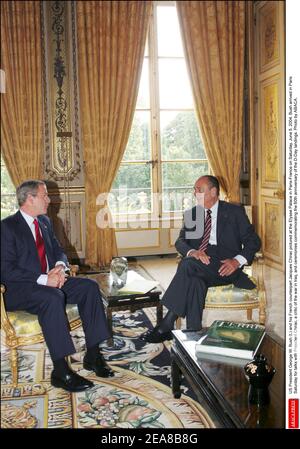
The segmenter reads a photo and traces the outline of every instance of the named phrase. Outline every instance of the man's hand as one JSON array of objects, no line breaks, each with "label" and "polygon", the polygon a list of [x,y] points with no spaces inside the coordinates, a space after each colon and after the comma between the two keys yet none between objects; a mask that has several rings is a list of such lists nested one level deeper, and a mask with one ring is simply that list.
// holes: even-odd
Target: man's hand
[{"label": "man's hand", "polygon": [[208,265],[210,262],[210,256],[207,255],[204,251],[196,250],[192,250],[189,255],[189,257],[193,257],[205,264]]},{"label": "man's hand", "polygon": [[49,271],[48,273],[47,286],[58,288],[61,288],[64,284],[66,280],[64,269],[62,265],[59,265]]},{"label": "man's hand", "polygon": [[238,260],[236,259],[224,259],[226,260],[222,260],[221,263],[222,264],[219,270],[220,277],[221,276],[228,276],[235,272],[239,267],[240,265]]}]

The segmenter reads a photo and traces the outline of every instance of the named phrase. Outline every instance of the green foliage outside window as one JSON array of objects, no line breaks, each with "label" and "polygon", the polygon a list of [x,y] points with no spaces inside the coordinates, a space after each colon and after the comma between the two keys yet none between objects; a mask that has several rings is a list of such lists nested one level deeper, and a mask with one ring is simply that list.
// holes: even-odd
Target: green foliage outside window
[{"label": "green foliage outside window", "polygon": [[15,191],[15,188],[11,180],[8,171],[1,157],[1,220],[17,211],[17,207]]},{"label": "green foliage outside window", "polygon": [[[161,142],[162,152],[162,160],[183,159],[206,159],[204,148],[202,141],[200,138],[199,131],[194,112],[192,110],[187,112],[179,112],[172,121],[163,129]],[[160,113],[163,117],[164,112]]]},{"label": "green foliage outside window", "polygon": [[[193,198],[193,187],[195,180],[203,174],[207,174],[209,168],[194,112],[190,110],[176,114],[161,131],[162,173],[162,205],[165,212],[182,210],[192,206]],[[109,204],[113,213],[152,212],[152,198],[151,194],[152,178],[152,166],[149,162],[151,158],[149,112],[136,111],[129,139],[122,163],[112,187]]]}]

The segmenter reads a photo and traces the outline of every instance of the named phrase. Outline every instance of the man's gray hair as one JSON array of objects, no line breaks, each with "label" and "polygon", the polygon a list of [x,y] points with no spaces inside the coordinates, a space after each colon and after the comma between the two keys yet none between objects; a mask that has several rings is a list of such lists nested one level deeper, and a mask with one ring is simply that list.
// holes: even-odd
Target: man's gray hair
[{"label": "man's gray hair", "polygon": [[40,185],[45,185],[45,182],[41,180],[29,180],[24,182],[19,186],[17,187],[16,191],[16,195],[18,203],[20,207],[25,203],[27,198],[29,194],[36,197],[38,189]]}]

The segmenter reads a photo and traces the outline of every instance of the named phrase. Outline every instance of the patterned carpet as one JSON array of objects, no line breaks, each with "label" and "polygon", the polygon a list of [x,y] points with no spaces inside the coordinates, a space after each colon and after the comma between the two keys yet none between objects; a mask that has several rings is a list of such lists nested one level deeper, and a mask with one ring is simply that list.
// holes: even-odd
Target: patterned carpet
[{"label": "patterned carpet", "polygon": [[113,314],[114,339],[114,347],[109,347],[103,344],[102,349],[106,359],[115,372],[115,377],[107,379],[98,378],[81,367],[84,354],[84,335],[81,328],[72,332],[74,343],[78,352],[70,360],[73,370],[95,382],[94,387],[84,392],[73,394],[52,387],[49,381],[52,365],[47,348],[44,344],[34,345],[19,351],[19,386],[14,390],[11,385],[11,377],[8,351],[2,347],[1,362],[1,428],[112,428],[143,429],[190,428],[201,429],[215,427],[204,408],[193,399],[191,393],[186,387],[180,399],[174,399],[170,387],[170,342],[163,344],[145,344],[138,339],[139,335],[144,332],[155,323],[155,312],[152,308],[136,311],[133,315],[129,312],[117,312]]}]

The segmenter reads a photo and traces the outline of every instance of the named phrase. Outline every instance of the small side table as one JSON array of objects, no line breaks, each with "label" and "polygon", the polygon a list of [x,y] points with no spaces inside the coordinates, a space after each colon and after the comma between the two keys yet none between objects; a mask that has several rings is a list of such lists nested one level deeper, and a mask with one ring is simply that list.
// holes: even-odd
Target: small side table
[{"label": "small side table", "polygon": [[[154,289],[146,293],[129,293],[121,292],[112,285],[112,281],[109,273],[86,274],[88,277],[97,281],[101,292],[103,303],[106,309],[108,325],[111,337],[108,341],[108,346],[113,346],[112,312],[116,311],[129,310],[132,312],[143,308],[156,307],[157,325],[162,321],[163,307],[160,300],[161,291],[157,288]],[[134,270],[128,270],[128,277],[132,278],[138,273]],[[141,277],[140,272],[137,276]]]},{"label": "small side table", "polygon": [[200,337],[205,334],[207,328],[197,332],[190,330],[172,330],[173,338],[171,353],[171,369],[172,391],[175,398],[180,398],[181,394],[180,384],[183,376],[192,388],[200,404],[204,404],[209,414],[213,419],[217,427],[228,428],[285,428],[285,400],[284,379],[285,371],[284,367],[285,361],[284,342],[277,336],[268,331],[261,344],[258,351],[264,354],[277,371],[269,387],[270,403],[264,406],[250,405],[249,400],[249,384],[244,373],[244,366],[245,362],[235,358],[196,354],[195,346]]}]

